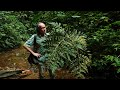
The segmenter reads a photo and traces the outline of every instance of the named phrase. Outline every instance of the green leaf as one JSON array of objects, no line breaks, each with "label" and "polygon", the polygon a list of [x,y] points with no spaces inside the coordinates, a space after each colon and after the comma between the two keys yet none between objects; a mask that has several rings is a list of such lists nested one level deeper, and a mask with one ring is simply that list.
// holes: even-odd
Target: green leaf
[{"label": "green leaf", "polygon": [[120,73],[120,67],[117,71],[117,73]]}]

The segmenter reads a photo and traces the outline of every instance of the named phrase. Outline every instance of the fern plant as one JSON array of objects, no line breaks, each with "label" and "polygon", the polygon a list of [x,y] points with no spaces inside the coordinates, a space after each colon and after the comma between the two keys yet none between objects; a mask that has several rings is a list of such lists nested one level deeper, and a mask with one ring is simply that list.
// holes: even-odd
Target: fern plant
[{"label": "fern plant", "polygon": [[118,55],[118,57],[116,56],[108,55],[104,57],[106,58],[105,59],[109,62],[110,62],[112,67],[113,66],[117,69],[115,71],[118,73],[120,73],[120,59]]},{"label": "fern plant", "polygon": [[64,28],[62,28],[60,22],[59,24],[57,23],[51,23],[53,27],[51,32],[47,39],[45,47],[47,47],[48,59],[46,63],[47,65],[47,67],[51,68],[52,72],[55,73],[55,71],[59,68],[63,68],[63,67],[67,69],[77,78],[85,78],[85,74],[88,73],[88,66],[89,66],[91,61],[89,57],[88,55],[87,57],[87,45],[85,37],[82,35],[80,34],[82,33],[77,33],[77,31],[66,33],[65,32]]}]

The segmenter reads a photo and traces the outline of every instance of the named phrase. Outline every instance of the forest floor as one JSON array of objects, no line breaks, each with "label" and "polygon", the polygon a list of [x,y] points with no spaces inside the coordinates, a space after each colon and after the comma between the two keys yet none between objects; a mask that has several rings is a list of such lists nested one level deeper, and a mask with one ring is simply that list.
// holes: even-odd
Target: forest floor
[{"label": "forest floor", "polygon": [[[1,52],[0,55],[0,71],[3,70],[27,70],[25,71],[29,70],[29,66],[30,67],[28,62],[27,59],[29,55],[29,52],[23,48],[23,46],[20,47],[15,49],[13,49],[5,52]],[[8,78],[11,79],[39,79],[39,72],[38,70],[35,72],[27,72],[25,76],[24,73],[19,75],[19,78]],[[70,73],[69,74],[67,70],[63,70],[59,69],[61,70],[57,70],[55,77],[55,79],[74,79],[74,78]],[[45,78],[46,79],[50,79],[47,70],[44,74]]]}]

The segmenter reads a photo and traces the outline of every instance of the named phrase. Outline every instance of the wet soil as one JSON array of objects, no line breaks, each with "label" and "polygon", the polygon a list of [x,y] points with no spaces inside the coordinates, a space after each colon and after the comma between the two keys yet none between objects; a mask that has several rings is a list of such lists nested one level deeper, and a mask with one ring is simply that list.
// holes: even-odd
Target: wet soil
[{"label": "wet soil", "polygon": [[[22,45],[21,47],[14,49],[4,52],[1,52],[0,55],[0,70],[18,70],[16,69],[23,70],[29,70],[30,65],[29,64],[27,60],[28,56],[29,56],[29,52],[25,49],[24,48]],[[74,77],[66,70],[60,69],[56,71],[55,79],[74,79]],[[38,68],[36,72],[32,72],[26,75],[19,75],[19,78],[18,77],[10,78],[6,78],[8,79],[39,79],[39,73]],[[45,79],[50,79],[47,71],[45,72],[44,73]]]}]

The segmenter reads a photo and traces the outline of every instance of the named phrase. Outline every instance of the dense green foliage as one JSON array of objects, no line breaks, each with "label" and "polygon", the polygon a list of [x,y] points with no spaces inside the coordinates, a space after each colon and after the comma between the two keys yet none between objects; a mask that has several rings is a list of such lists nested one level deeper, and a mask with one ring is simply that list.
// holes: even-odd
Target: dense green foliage
[{"label": "dense green foliage", "polygon": [[12,15],[12,12],[9,12],[3,11],[1,12],[0,13],[0,20],[1,18],[0,23],[0,44],[1,42],[0,47],[0,51],[2,51],[8,49],[13,48],[20,45],[22,40],[23,39],[24,39],[26,35],[25,36],[26,32],[26,28],[23,24],[23,23],[20,22],[15,15]]},{"label": "dense green foliage", "polygon": [[46,47],[48,47],[48,54],[49,56],[47,62],[47,66],[48,66],[52,69],[53,73],[59,68],[63,68],[63,67],[68,70],[72,72],[73,75],[77,78],[85,78],[85,74],[89,73],[88,72],[88,66],[90,66],[90,61],[91,61],[88,54],[87,53],[87,45],[85,37],[79,32],[78,34],[77,31],[66,33],[64,29],[64,28],[61,27],[61,24],[55,23],[51,23],[53,26],[52,30],[47,40],[47,44]]},{"label": "dense green foliage", "polygon": [[[106,12],[98,11],[18,11],[20,12],[14,11],[0,11],[0,51],[9,50],[7,49],[14,48],[22,43],[21,42],[27,41],[26,40],[34,33],[36,33],[36,25],[38,21],[41,21],[46,23],[48,31],[51,35],[49,38],[48,42],[51,41],[49,45],[52,44],[49,48],[51,55],[49,58],[50,60],[48,61],[55,63],[51,64],[49,64],[53,71],[58,68],[64,67],[70,70],[77,77],[84,77],[85,74],[82,73],[86,72],[90,74],[89,75],[94,79],[94,75],[99,74],[101,78],[102,77],[109,78],[115,78],[115,75],[119,77],[120,67],[119,57],[118,56],[120,52],[120,20],[120,11],[110,11]],[[89,64],[85,63],[90,61],[89,60],[93,62]],[[91,59],[88,54],[92,54]],[[84,65],[83,66],[80,64],[84,63]],[[86,51],[90,51],[89,53]],[[54,23],[56,22],[57,24]]]}]

